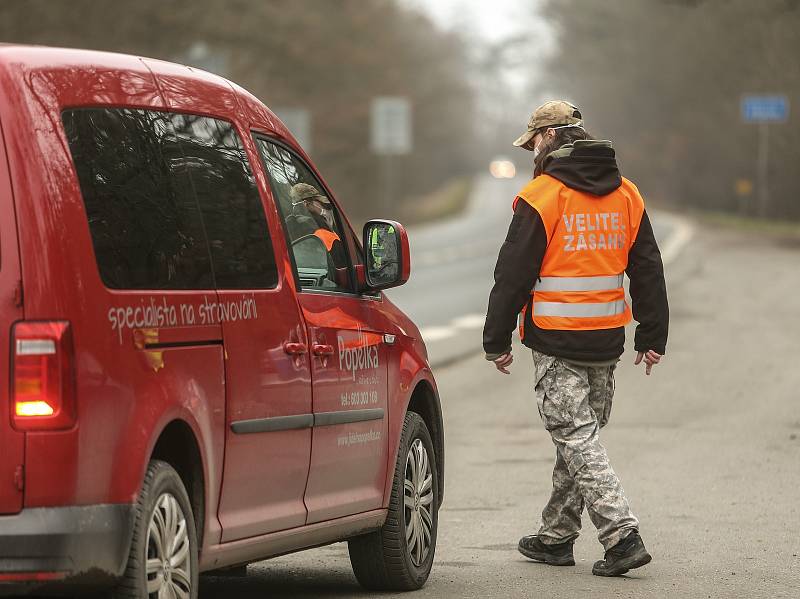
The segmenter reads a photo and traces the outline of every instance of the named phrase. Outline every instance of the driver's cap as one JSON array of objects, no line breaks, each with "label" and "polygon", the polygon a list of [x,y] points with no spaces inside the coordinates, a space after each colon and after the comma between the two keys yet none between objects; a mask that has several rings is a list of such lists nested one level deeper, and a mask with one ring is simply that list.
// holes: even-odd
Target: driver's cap
[{"label": "driver's cap", "polygon": [[293,185],[290,191],[290,197],[293,205],[308,199],[314,199],[327,206],[330,206],[331,202],[326,196],[322,194],[312,185],[303,182]]}]

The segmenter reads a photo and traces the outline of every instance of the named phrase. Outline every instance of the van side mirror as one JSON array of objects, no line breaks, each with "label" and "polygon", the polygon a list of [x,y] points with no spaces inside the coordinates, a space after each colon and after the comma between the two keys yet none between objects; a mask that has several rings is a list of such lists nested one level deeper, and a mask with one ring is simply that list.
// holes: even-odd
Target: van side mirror
[{"label": "van side mirror", "polygon": [[410,253],[408,237],[404,228],[399,222],[384,220],[371,220],[364,225],[363,234],[363,245],[365,257],[365,277],[368,288],[372,290],[379,290],[399,286],[407,282],[410,275]]}]

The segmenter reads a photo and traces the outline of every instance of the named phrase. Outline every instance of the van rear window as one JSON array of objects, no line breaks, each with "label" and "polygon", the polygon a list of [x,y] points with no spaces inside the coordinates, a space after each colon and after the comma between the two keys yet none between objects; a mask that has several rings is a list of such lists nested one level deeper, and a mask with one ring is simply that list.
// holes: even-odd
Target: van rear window
[{"label": "van rear window", "polygon": [[106,286],[117,289],[246,289],[275,287],[277,283],[277,268],[263,208],[241,141],[232,123],[202,116],[133,109],[70,109],[63,113],[63,121],[81,189],[101,278]]}]

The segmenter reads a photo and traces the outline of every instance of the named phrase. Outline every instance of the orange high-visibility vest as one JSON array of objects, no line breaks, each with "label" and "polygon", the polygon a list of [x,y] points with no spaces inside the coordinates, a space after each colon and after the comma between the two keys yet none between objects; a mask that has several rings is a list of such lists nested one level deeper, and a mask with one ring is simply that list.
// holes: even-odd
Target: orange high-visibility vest
[{"label": "orange high-visibility vest", "polygon": [[596,196],[570,188],[551,176],[543,174],[530,181],[518,195],[540,214],[547,236],[547,247],[538,278],[533,290],[533,321],[539,328],[551,330],[595,330],[622,327],[631,321],[631,311],[625,299],[623,280],[630,249],[636,239],[644,210],[644,202],[635,185],[623,177],[621,187],[604,196]]},{"label": "orange high-visibility vest", "polygon": [[340,241],[340,237],[335,233],[323,228],[318,228],[314,233],[324,244],[328,252],[332,251],[333,246],[336,241]]}]

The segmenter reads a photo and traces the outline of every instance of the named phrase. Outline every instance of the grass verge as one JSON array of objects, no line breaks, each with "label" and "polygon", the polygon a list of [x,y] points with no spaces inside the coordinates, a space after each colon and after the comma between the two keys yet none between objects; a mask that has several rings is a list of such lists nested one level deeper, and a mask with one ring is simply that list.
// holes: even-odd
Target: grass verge
[{"label": "grass verge", "polygon": [[450,180],[437,189],[427,194],[406,199],[401,206],[400,219],[403,224],[411,225],[432,222],[460,213],[467,205],[472,187],[472,179],[467,177],[458,177]]},{"label": "grass verge", "polygon": [[689,207],[676,205],[656,198],[647,198],[647,205],[662,211],[685,217],[689,217],[704,224],[751,233],[786,239],[800,239],[800,222],[785,219],[771,218],[763,218],[716,210],[707,210],[697,207]]},{"label": "grass verge", "polygon": [[791,221],[750,217],[721,212],[709,212],[697,211],[692,215],[702,222],[727,228],[779,237],[800,239],[800,223]]}]

